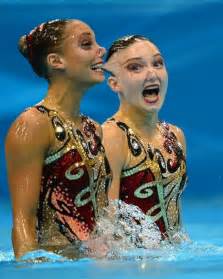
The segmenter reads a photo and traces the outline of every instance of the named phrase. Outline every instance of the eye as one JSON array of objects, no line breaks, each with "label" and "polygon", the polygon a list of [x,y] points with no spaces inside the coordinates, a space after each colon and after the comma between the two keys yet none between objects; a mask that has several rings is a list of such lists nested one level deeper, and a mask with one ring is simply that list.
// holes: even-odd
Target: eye
[{"label": "eye", "polygon": [[142,64],[136,63],[130,63],[132,64],[128,64],[126,68],[130,71],[135,72],[140,72],[142,70],[143,66]]},{"label": "eye", "polygon": [[163,59],[160,58],[160,59],[155,60],[153,64],[156,68],[162,68],[164,66],[164,62]]},{"label": "eye", "polygon": [[80,45],[81,45],[81,48],[86,49],[90,49],[92,45],[93,44],[91,40],[83,40]]}]

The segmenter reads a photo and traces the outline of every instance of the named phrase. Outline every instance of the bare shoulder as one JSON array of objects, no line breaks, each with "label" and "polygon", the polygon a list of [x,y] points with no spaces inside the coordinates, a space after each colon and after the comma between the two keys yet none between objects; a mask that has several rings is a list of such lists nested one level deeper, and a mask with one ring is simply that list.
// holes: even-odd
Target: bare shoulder
[{"label": "bare shoulder", "polygon": [[186,149],[186,142],[184,133],[182,129],[172,124],[168,124],[170,128],[170,129],[175,135],[182,146],[185,151]]},{"label": "bare shoulder", "polygon": [[40,112],[34,108],[30,108],[30,109],[20,114],[17,118],[12,124],[8,132],[5,143],[6,143],[6,149],[10,146],[19,147],[25,144],[28,149],[29,144],[36,145],[49,143],[50,139],[50,135],[49,122],[47,118]]},{"label": "bare shoulder", "polygon": [[185,142],[185,138],[183,130],[177,126],[172,124],[168,124],[170,128],[171,131],[175,134],[179,141]]},{"label": "bare shoulder", "polygon": [[119,172],[126,163],[128,155],[128,146],[126,136],[124,132],[118,127],[115,121],[109,121],[109,120],[102,124],[103,136],[103,141],[102,141],[105,148],[106,154],[108,158],[110,164],[113,171],[114,173],[115,171]]},{"label": "bare shoulder", "polygon": [[123,147],[126,141],[126,137],[124,132],[117,126],[116,122],[111,120],[108,120],[104,122],[102,126],[103,133],[103,137],[104,141],[109,143],[109,144],[114,142],[117,144],[121,144],[118,146]]}]

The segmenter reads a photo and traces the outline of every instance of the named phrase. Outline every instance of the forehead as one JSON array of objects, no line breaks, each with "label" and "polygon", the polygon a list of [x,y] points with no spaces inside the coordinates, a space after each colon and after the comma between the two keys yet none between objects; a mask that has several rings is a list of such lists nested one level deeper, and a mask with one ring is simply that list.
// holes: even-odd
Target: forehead
[{"label": "forehead", "polygon": [[158,53],[160,53],[157,47],[152,43],[148,41],[140,41],[136,42],[125,49],[123,49],[115,53],[111,59],[114,59],[112,60],[122,64],[123,63],[129,59],[137,57],[142,57],[148,58],[153,56]]},{"label": "forehead", "polygon": [[65,32],[67,37],[68,36],[72,36],[73,38],[77,38],[81,36],[87,36],[89,35],[94,37],[94,33],[92,29],[85,23],[81,21],[75,20],[68,23]]}]

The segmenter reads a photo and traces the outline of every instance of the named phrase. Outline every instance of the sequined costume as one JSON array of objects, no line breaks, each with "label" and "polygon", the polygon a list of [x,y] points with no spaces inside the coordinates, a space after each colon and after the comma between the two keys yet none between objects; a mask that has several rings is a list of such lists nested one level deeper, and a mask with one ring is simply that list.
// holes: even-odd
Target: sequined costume
[{"label": "sequined costume", "polygon": [[[164,238],[169,238],[172,234],[180,229],[180,213],[179,198],[184,188],[186,181],[186,167],[185,156],[181,145],[167,123],[163,122],[158,122],[158,129],[163,139],[162,148],[154,148],[148,143],[145,144],[140,137],[135,134],[132,129],[122,122],[116,122],[114,118],[108,121],[115,121],[118,127],[123,130],[127,138],[130,159],[128,161],[128,168],[122,171],[120,183],[120,199],[129,204],[133,204],[137,206],[146,214],[152,217],[153,221],[157,224]],[[164,151],[162,155],[161,149]]]},{"label": "sequined costume", "polygon": [[42,173],[41,188],[37,217],[37,230],[39,243],[43,245],[50,245],[72,243],[88,239],[90,234],[93,232],[96,220],[100,212],[100,209],[107,204],[107,197],[106,193],[110,178],[110,171],[99,136],[97,135],[96,128],[92,120],[82,115],[82,126],[79,130],[73,125],[62,118],[57,111],[50,110],[43,106],[36,106],[36,109],[49,117],[54,131],[57,150],[48,154],[45,159]]}]

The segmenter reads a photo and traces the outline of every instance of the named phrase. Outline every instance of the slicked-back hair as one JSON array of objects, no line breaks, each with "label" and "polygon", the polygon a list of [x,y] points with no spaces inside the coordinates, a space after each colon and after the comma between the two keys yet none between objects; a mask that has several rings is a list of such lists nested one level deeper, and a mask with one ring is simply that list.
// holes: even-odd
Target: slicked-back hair
[{"label": "slicked-back hair", "polygon": [[55,52],[59,52],[61,49],[62,42],[64,38],[64,35],[66,24],[72,20],[61,19],[57,19],[43,23],[38,26],[34,29],[28,34],[22,37],[19,42],[19,49],[23,56],[28,60],[32,67],[35,73],[39,76],[48,79],[48,72],[47,67],[46,58],[49,53]]},{"label": "slicked-back hair", "polygon": [[134,43],[140,40],[144,41],[148,41],[152,42],[149,39],[141,35],[126,35],[128,36],[124,36],[118,39],[113,42],[108,50],[107,55],[105,60],[106,62],[110,59],[112,55],[122,49],[124,49],[128,47]]}]

